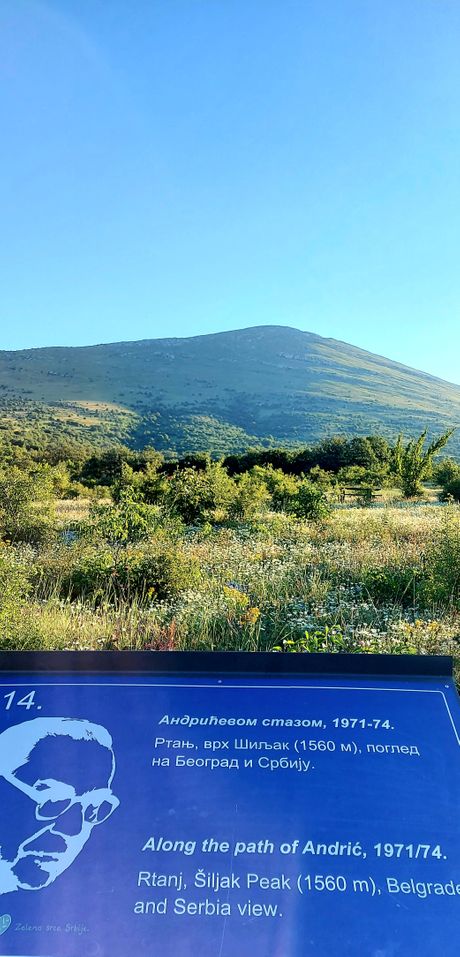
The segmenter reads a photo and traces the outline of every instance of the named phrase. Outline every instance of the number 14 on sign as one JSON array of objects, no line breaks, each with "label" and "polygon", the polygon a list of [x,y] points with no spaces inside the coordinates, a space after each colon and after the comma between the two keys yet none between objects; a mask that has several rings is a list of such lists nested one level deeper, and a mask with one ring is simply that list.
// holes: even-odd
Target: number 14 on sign
[{"label": "number 14 on sign", "polygon": [[17,692],[13,691],[3,696],[5,701],[6,701],[5,710],[10,710],[13,705],[24,707],[27,711],[34,707],[41,708],[41,705],[36,705],[35,698],[35,690],[32,690],[22,697],[20,698],[17,697]]}]

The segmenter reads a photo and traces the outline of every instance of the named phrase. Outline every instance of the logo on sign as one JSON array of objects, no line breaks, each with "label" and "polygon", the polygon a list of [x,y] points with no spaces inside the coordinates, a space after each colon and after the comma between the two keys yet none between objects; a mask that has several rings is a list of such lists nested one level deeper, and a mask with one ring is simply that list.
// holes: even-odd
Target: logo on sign
[{"label": "logo on sign", "polygon": [[9,928],[11,924],[12,920],[11,916],[9,914],[5,914],[0,916],[0,936],[4,934]]}]

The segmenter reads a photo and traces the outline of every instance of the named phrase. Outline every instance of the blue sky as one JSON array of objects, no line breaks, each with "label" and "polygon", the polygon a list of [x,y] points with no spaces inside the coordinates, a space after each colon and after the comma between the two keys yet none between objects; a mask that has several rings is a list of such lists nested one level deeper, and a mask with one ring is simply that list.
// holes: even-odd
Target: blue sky
[{"label": "blue sky", "polygon": [[460,2],[454,0],[43,0],[0,0],[0,201],[1,221],[0,286],[0,349],[201,334],[259,324],[289,325],[341,339],[460,383],[460,325]]}]

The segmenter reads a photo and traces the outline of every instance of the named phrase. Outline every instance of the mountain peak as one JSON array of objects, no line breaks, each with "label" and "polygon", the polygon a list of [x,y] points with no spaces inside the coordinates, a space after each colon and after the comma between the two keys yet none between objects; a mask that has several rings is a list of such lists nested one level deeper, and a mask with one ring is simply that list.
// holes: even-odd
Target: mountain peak
[{"label": "mountain peak", "polygon": [[0,353],[0,405],[4,417],[14,415],[23,422],[45,421],[50,432],[106,441],[121,440],[135,445],[150,444],[158,448],[182,452],[206,448],[221,453],[252,444],[308,444],[332,432],[415,434],[427,427],[437,432],[460,422],[460,388],[344,342],[284,325],[262,325],[198,336],[121,342],[94,346],[27,350]]}]

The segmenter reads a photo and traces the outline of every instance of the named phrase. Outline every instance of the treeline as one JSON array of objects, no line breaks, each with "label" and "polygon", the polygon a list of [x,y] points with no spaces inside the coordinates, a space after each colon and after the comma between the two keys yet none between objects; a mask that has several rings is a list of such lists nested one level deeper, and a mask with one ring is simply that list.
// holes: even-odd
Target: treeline
[{"label": "treeline", "polygon": [[[391,469],[394,457],[394,447],[381,436],[351,437],[339,436],[326,439],[316,445],[299,449],[267,448],[254,448],[240,454],[234,454],[223,457],[219,461],[230,477],[250,472],[254,467],[269,466],[286,474],[300,477],[315,469],[335,476],[343,469],[354,467],[374,471],[376,480],[383,479]],[[162,454],[150,448],[140,452],[121,446],[105,451],[91,451],[85,455],[80,448],[76,461],[74,449],[53,447],[44,453],[42,460],[53,464],[67,462],[74,480],[89,488],[111,486],[122,478],[123,471],[127,467],[138,473],[146,472],[154,468],[158,473],[171,476],[178,471],[189,469],[204,471],[215,461],[209,453],[190,454],[173,461],[165,460]]]},{"label": "treeline", "polygon": [[[298,449],[255,448],[214,461],[209,453],[190,454],[175,461],[167,461],[157,450],[134,451],[122,445],[103,451],[70,443],[54,443],[41,450],[3,439],[0,443],[0,481],[5,499],[9,486],[36,488],[39,501],[50,495],[58,498],[103,497],[109,494],[116,500],[124,487],[146,504],[165,505],[186,521],[194,521],[206,511],[223,508],[229,513],[243,516],[263,504],[274,509],[285,509],[307,517],[314,503],[313,512],[323,513],[334,502],[344,502],[350,495],[364,504],[371,501],[377,491],[386,487],[399,487],[407,498],[421,494],[423,481],[432,479],[442,487],[444,497],[460,500],[460,465],[449,457],[435,464],[434,457],[447,444],[453,429],[428,443],[426,431],[416,438],[404,442],[401,434],[393,444],[380,435],[326,438],[315,445]],[[200,504],[194,507],[194,497]]]},{"label": "treeline", "polygon": [[144,482],[147,487],[153,475],[171,477],[180,473],[207,472],[217,463],[231,479],[239,480],[242,476],[255,474],[255,470],[266,470],[299,479],[308,478],[311,482],[331,489],[342,501],[346,489],[357,492],[364,500],[371,500],[376,490],[391,486],[400,486],[405,497],[413,497],[421,493],[421,482],[433,478],[441,484],[446,494],[457,498],[459,490],[455,483],[460,477],[460,467],[451,458],[437,476],[433,459],[447,443],[454,430],[452,429],[428,443],[426,430],[417,438],[405,442],[400,434],[393,444],[380,435],[372,435],[357,437],[337,436],[326,438],[315,445],[298,449],[274,448],[252,448],[240,454],[227,455],[216,462],[209,453],[190,454],[174,461],[165,460],[161,453],[152,449],[136,452],[124,447],[93,453],[77,463],[68,463],[74,490],[112,487],[132,473],[139,487]]}]

